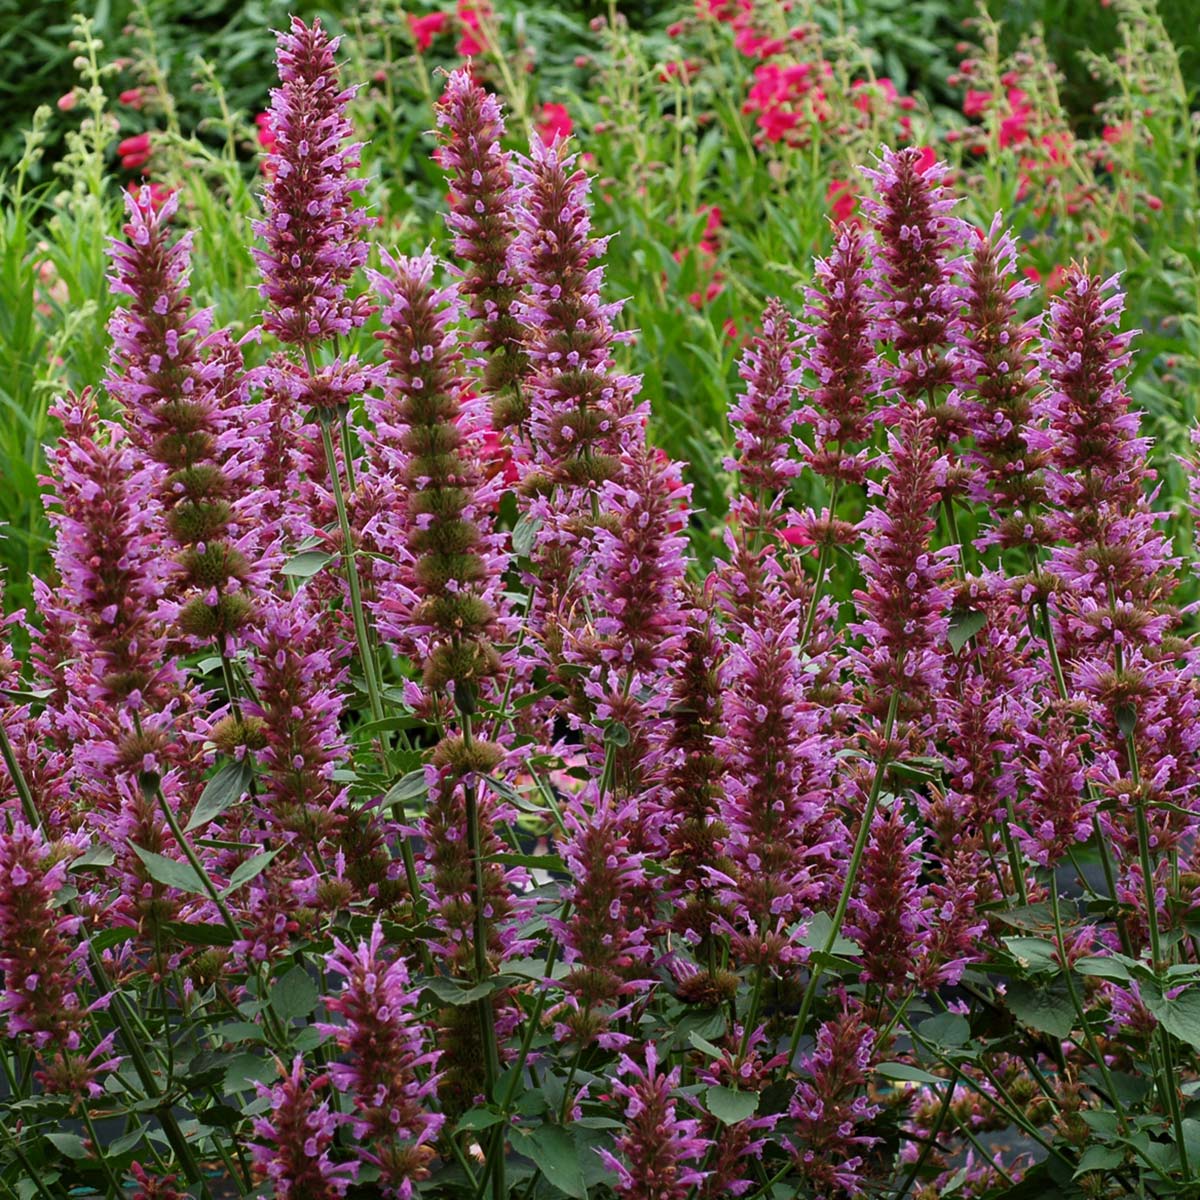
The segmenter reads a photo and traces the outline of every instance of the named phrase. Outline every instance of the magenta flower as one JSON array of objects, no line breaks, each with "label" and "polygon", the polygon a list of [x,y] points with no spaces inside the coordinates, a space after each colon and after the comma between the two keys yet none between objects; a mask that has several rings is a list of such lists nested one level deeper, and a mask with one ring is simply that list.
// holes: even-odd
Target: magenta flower
[{"label": "magenta flower", "polygon": [[678,1110],[682,1101],[672,1094],[680,1085],[680,1070],[660,1071],[655,1043],[645,1043],[645,1066],[641,1066],[625,1053],[621,1055],[611,1090],[625,1102],[625,1130],[616,1138],[616,1154],[600,1149],[601,1159],[618,1177],[615,1193],[626,1200],[683,1200],[694,1186],[704,1183],[705,1175],[702,1166],[711,1143],[701,1136],[699,1121],[693,1117],[681,1117]]},{"label": "magenta flower", "polygon": [[876,250],[872,273],[877,337],[893,343],[898,356],[897,368],[888,368],[900,396],[909,401],[925,398],[937,420],[938,438],[946,442],[965,432],[960,413],[950,407],[939,407],[946,397],[937,395],[955,383],[954,363],[948,352],[959,326],[958,297],[953,281],[955,259],[965,243],[966,225],[951,214],[956,202],[941,182],[948,171],[944,163],[925,164],[920,149],[910,147],[896,151],[885,148],[876,168],[862,171],[874,184],[877,195],[864,197],[863,205],[875,232]]},{"label": "magenta flower", "polygon": [[871,485],[871,491],[883,499],[863,520],[866,537],[862,566],[866,586],[854,594],[861,620],[849,628],[862,639],[862,647],[854,653],[863,681],[871,690],[866,706],[879,717],[898,696],[898,718],[926,725],[934,716],[934,703],[943,685],[950,593],[947,587],[957,547],[931,550],[930,539],[935,523],[931,510],[938,501],[946,467],[934,444],[934,422],[919,409],[907,406],[901,411],[898,431],[889,435],[889,450],[880,460],[886,482]]},{"label": "magenta flower", "polygon": [[259,1096],[270,1099],[269,1116],[254,1118],[254,1132],[258,1140],[251,1147],[255,1165],[271,1183],[279,1200],[336,1200],[344,1195],[357,1174],[358,1163],[334,1164],[330,1154],[339,1119],[330,1109],[329,1101],[317,1097],[329,1081],[325,1076],[310,1080],[306,1076],[303,1055],[296,1055],[291,1068],[281,1082],[269,1088],[258,1083]]},{"label": "magenta flower", "polygon": [[329,1011],[340,1016],[345,1023],[319,1026],[333,1039],[341,1058],[328,1069],[334,1087],[354,1103],[349,1125],[359,1145],[354,1149],[359,1160],[379,1167],[381,1193],[390,1200],[410,1200],[414,1183],[426,1177],[443,1116],[428,1110],[428,1100],[436,1093],[436,1076],[427,1074],[437,1063],[438,1052],[426,1048],[427,1035],[414,1014],[416,993],[410,989],[405,960],[384,950],[382,927],[376,923],[369,939],[352,948],[335,938],[333,951],[326,957],[326,969],[344,980],[341,991],[325,1000]]},{"label": "magenta flower", "polygon": [[282,341],[303,346],[345,335],[365,321],[368,310],[362,300],[347,298],[347,284],[366,260],[367,248],[361,234],[370,221],[366,211],[354,203],[353,196],[364,185],[348,173],[358,165],[358,147],[347,142],[353,131],[346,111],[354,89],[341,89],[335,55],[339,39],[330,39],[317,18],[310,27],[293,16],[289,32],[278,34],[277,61],[281,87],[272,90],[269,119],[275,142],[265,164],[264,219],[254,223],[255,234],[265,242],[265,249],[253,250],[264,279],[260,292],[268,306],[263,326]]},{"label": "magenta flower", "polygon": [[865,1092],[871,1068],[876,1032],[866,1024],[860,1007],[842,998],[842,1013],[823,1023],[817,1032],[815,1049],[802,1060],[800,1067],[807,1077],[800,1082],[787,1112],[796,1125],[791,1150],[797,1168],[819,1195],[849,1199],[863,1194],[863,1154],[879,1139],[858,1130],[873,1119],[880,1109]]},{"label": "magenta flower", "polygon": [[505,129],[500,101],[475,81],[469,67],[451,71],[436,113],[443,132],[439,161],[450,177],[451,193],[447,222],[453,234],[453,250],[462,270],[459,289],[466,302],[467,314],[475,324],[475,348],[485,356],[483,388],[492,398],[492,412],[497,429],[520,424],[528,415],[517,386],[527,368],[522,326],[515,309],[521,283],[511,252],[516,230],[514,215],[516,199],[509,153],[500,148]]}]

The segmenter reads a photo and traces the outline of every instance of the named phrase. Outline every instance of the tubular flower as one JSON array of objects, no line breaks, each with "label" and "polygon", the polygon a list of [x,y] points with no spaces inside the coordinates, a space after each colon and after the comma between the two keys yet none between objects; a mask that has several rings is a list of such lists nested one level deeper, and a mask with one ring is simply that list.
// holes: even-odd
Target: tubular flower
[{"label": "tubular flower", "polygon": [[326,969],[344,979],[341,991],[325,1000],[329,1011],[340,1015],[346,1024],[320,1026],[332,1038],[342,1059],[328,1069],[334,1088],[353,1098],[353,1114],[348,1123],[360,1144],[355,1151],[360,1161],[379,1167],[381,1193],[390,1200],[409,1200],[415,1183],[426,1177],[443,1117],[427,1110],[427,1102],[437,1088],[435,1075],[422,1080],[417,1076],[435,1065],[439,1054],[426,1048],[426,1034],[414,1015],[416,993],[409,988],[409,976],[403,959],[384,952],[382,927],[376,922],[369,939],[352,948],[335,938],[333,951],[325,958]]},{"label": "tubular flower", "polygon": [[522,325],[514,310],[521,286],[511,253],[517,225],[513,215],[516,199],[509,154],[500,148],[505,129],[501,106],[497,98],[475,81],[467,67],[450,73],[436,115],[443,132],[439,162],[450,173],[451,193],[447,222],[454,236],[453,249],[462,269],[459,290],[465,298],[468,315],[476,326],[474,347],[485,356],[483,388],[492,399],[493,422],[498,429],[520,425],[528,416],[519,386],[527,366]]},{"label": "tubular flower", "polygon": [[878,196],[863,199],[875,233],[876,250],[872,274],[878,336],[894,344],[899,358],[893,382],[899,395],[909,401],[926,398],[937,421],[939,440],[949,442],[966,432],[961,413],[945,405],[937,393],[954,383],[954,361],[947,352],[958,328],[958,299],[953,282],[954,258],[964,242],[966,226],[951,214],[955,201],[941,184],[947,169],[943,163],[924,166],[921,151],[913,147],[895,151],[885,149],[877,167],[863,172],[874,184]]},{"label": "tubular flower", "polygon": [[992,529],[981,540],[981,545],[996,544],[1004,548],[1042,544],[1047,538],[1043,517],[1036,511],[1044,499],[1043,470],[1046,454],[1030,445],[1029,433],[1035,417],[1034,389],[1038,375],[1031,348],[1039,321],[1018,321],[1018,305],[1032,293],[1033,286],[1017,274],[1017,247],[1011,232],[1002,228],[998,213],[986,235],[977,233],[964,267],[962,324],[956,329],[954,350],[963,398],[962,403],[975,443],[970,499],[990,505]]},{"label": "tubular flower", "polygon": [[834,831],[822,821],[828,772],[822,763],[821,747],[803,707],[803,671],[795,652],[798,625],[786,609],[781,613],[768,608],[759,613],[759,626],[741,628],[741,644],[734,646],[723,675],[726,729],[716,748],[725,768],[720,819],[729,831],[726,850],[736,869],[720,897],[734,912],[735,948],[740,961],[776,965],[789,961],[795,952],[784,929],[804,915],[804,906],[817,894],[812,871],[827,850],[827,840]]},{"label": "tubular flower", "polygon": [[235,753],[239,744],[253,749],[258,768],[260,817],[276,828],[299,837],[309,851],[340,827],[346,805],[345,790],[333,781],[333,773],[350,755],[339,725],[343,707],[341,692],[347,673],[330,646],[330,624],[315,610],[306,589],[289,598],[276,600],[265,606],[251,641],[257,652],[249,662],[254,699],[246,705],[244,721],[234,715],[213,733],[213,738],[226,752]]},{"label": "tubular flower", "polygon": [[270,1100],[270,1116],[254,1118],[254,1133],[260,1140],[251,1145],[255,1165],[271,1183],[281,1200],[336,1200],[344,1195],[357,1174],[358,1164],[334,1164],[329,1157],[338,1122],[327,1100],[317,1100],[318,1093],[328,1084],[328,1077],[306,1080],[303,1056],[297,1055],[281,1082],[270,1088],[258,1083],[259,1096]]},{"label": "tubular flower", "polygon": [[950,594],[947,588],[955,547],[932,551],[929,542],[935,523],[930,513],[939,498],[946,462],[938,456],[933,440],[934,422],[915,407],[906,407],[901,413],[898,432],[889,435],[889,451],[880,460],[887,482],[870,486],[875,495],[882,493],[882,503],[871,509],[862,523],[867,535],[862,564],[866,587],[854,593],[862,620],[849,628],[864,641],[856,654],[864,681],[871,688],[866,707],[880,717],[897,695],[899,718],[928,724],[943,684],[944,650]]},{"label": "tubular flower", "polygon": [[711,615],[699,606],[689,609],[682,651],[676,659],[662,745],[663,778],[660,794],[663,832],[682,895],[672,926],[691,940],[708,936],[721,907],[712,885],[710,869],[729,874],[730,864],[723,847],[728,831],[720,819],[722,767],[717,742],[722,730],[721,664],[724,651]]},{"label": "tubular flower", "polygon": [[179,202],[174,195],[156,211],[145,190],[138,196],[125,194],[129,217],[124,229],[127,240],[112,241],[113,290],[129,298],[110,320],[113,347],[107,387],[125,408],[132,442],[162,469],[156,478],[167,545],[174,551],[176,567],[162,614],[185,634],[206,642],[236,634],[250,617],[253,593],[264,589],[263,541],[256,498],[248,494],[254,465],[247,460],[254,434],[247,427],[246,380],[241,352],[225,334],[210,333],[211,312],[191,312],[188,284],[192,238],[189,232],[172,241],[169,227]]},{"label": "tubular flower", "polygon": [[864,1092],[871,1070],[875,1031],[866,1026],[859,1008],[848,1004],[843,997],[843,1012],[819,1026],[815,1049],[801,1061],[801,1069],[808,1077],[798,1085],[787,1111],[797,1127],[792,1152],[797,1166],[819,1195],[853,1197],[861,1195],[864,1181],[862,1153],[878,1139],[857,1130],[874,1118],[879,1109]]},{"label": "tubular flower", "polygon": [[743,354],[738,371],[747,388],[730,409],[729,420],[735,431],[736,458],[726,459],[725,469],[738,472],[739,497],[734,506],[739,520],[751,529],[767,530],[778,510],[790,480],[800,473],[800,464],[789,457],[800,371],[794,319],[779,299],[771,299],[764,310],[761,334],[754,338]]},{"label": "tubular flower", "polygon": [[154,542],[156,469],[140,461],[119,427],[102,425],[89,393],[54,410],[64,424],[64,435],[52,452],[47,503],[57,538],[53,558],[61,583],[54,591],[54,615],[63,622],[78,667],[68,670],[75,705],[86,698],[91,707],[159,710],[165,707],[182,682],[178,668],[164,665],[165,642],[153,615],[165,589],[169,568]]},{"label": "tubular flower", "polygon": [[837,226],[831,255],[814,263],[815,285],[807,290],[802,326],[806,341],[803,365],[816,376],[816,386],[804,395],[804,403],[796,417],[812,426],[812,449],[805,448],[806,463],[815,473],[835,482],[861,484],[865,477],[865,452],[860,448],[870,438],[874,417],[871,411],[876,353],[873,337],[873,303],[867,271],[867,247],[859,226],[846,224]]},{"label": "tubular flower", "polygon": [[607,239],[590,237],[589,179],[560,139],[548,147],[534,139],[529,158],[519,160],[513,174],[520,188],[513,259],[529,290],[528,297],[517,303],[517,314],[526,327],[530,366],[527,382],[531,405],[529,432],[533,445],[531,462],[527,463],[522,486],[531,491],[559,484],[567,493],[556,502],[560,510],[574,511],[577,506],[569,501],[576,491],[595,494],[606,480],[619,478],[621,454],[644,427],[645,406],[636,402],[636,379],[615,372],[611,349],[621,338],[611,323],[621,306],[600,301],[604,270],[597,262],[606,249]]},{"label": "tubular flower", "polygon": [[477,409],[464,409],[460,358],[450,326],[458,313],[454,292],[433,287],[434,259],[427,253],[415,259],[385,257],[388,274],[372,273],[373,282],[384,303],[381,334],[387,366],[385,399],[370,406],[376,426],[374,440],[404,495],[399,512],[385,512],[379,536],[396,544],[403,560],[401,586],[381,604],[381,627],[409,643],[422,666],[426,687],[434,691],[450,688],[460,704],[467,704],[499,666],[492,640],[498,628],[499,585],[504,563],[489,526],[496,495],[494,483],[486,478],[471,443],[479,430]]},{"label": "tubular flower", "polygon": [[711,1143],[701,1136],[698,1119],[678,1116],[679,1100],[672,1094],[680,1083],[680,1070],[660,1071],[656,1046],[651,1042],[645,1045],[645,1067],[622,1053],[612,1091],[625,1101],[625,1130],[615,1139],[618,1156],[603,1150],[599,1152],[603,1161],[619,1177],[615,1193],[626,1200],[683,1200],[695,1185],[701,1184],[706,1176],[701,1168]]},{"label": "tubular flower", "polygon": [[119,1066],[119,1060],[104,1060],[112,1045],[111,1036],[102,1040],[89,1054],[82,1049],[82,1035],[88,1012],[107,1004],[107,996],[88,1009],[80,993],[86,981],[84,962],[88,953],[88,938],[82,934],[82,918],[63,913],[57,896],[67,885],[67,864],[87,847],[87,840],[81,833],[51,844],[40,831],[17,819],[10,830],[0,830],[0,966],[5,986],[0,1001],[0,1017],[9,1039],[27,1039],[35,1049],[41,1067],[36,1076],[48,1092],[72,1095],[78,1100],[103,1094],[95,1076]]},{"label": "tubular flower", "polygon": [[265,249],[253,250],[264,279],[259,292],[268,305],[263,326],[283,342],[305,346],[347,334],[367,318],[363,302],[346,298],[347,283],[366,260],[367,248],[361,233],[370,220],[365,210],[355,205],[352,196],[364,186],[348,172],[358,165],[358,147],[347,142],[353,131],[346,111],[354,90],[341,90],[335,55],[339,39],[330,39],[317,19],[310,26],[293,16],[289,32],[278,34],[277,63],[281,86],[272,90],[269,123],[275,139],[265,164],[264,219],[254,224],[255,234],[265,242]]},{"label": "tubular flower", "polygon": [[647,978],[654,949],[652,939],[657,920],[654,911],[655,896],[643,868],[645,854],[634,848],[639,836],[635,801],[615,803],[610,796],[599,802],[590,787],[564,815],[566,842],[560,849],[573,881],[568,892],[572,907],[568,920],[550,922],[556,936],[565,948],[564,960],[572,968],[563,983],[569,994],[560,1014],[560,1035],[588,1046],[594,1040],[609,1048],[628,1039],[609,1031],[609,1023],[629,1011],[625,1008],[612,1008],[623,997],[640,990],[638,980]]}]

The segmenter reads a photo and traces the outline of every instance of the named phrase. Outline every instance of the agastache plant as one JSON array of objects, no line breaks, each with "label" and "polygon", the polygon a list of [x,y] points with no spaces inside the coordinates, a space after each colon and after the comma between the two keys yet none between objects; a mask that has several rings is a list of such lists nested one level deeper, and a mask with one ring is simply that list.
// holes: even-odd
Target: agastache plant
[{"label": "agastache plant", "polygon": [[[661,453],[601,263],[611,229],[594,230],[585,159],[536,118],[527,156],[512,145],[486,72],[510,75],[489,5],[462,2],[451,21],[410,21],[414,40],[478,32],[488,63],[452,73],[437,109],[440,164],[452,186],[450,234],[416,256],[374,244],[351,122],[367,119],[324,28],[295,19],[279,38],[259,236],[263,341],[236,337],[189,292],[191,191],[134,193],[112,254],[116,310],[105,386],[54,397],[44,485],[52,564],[0,647],[1,1192],[22,1196],[183,1197],[678,1200],[1039,1195],[1188,1197],[1196,1183],[1200,706],[1190,568],[1134,402],[1121,281],[1070,265],[1046,305],[1026,282],[1020,249],[999,218],[974,229],[943,168],[918,149],[883,150],[868,174],[862,224],[843,210],[806,288],[764,302],[730,393],[724,506],[692,506],[692,468]],[[765,54],[752,4],[709,4],[698,17]],[[814,44],[807,31],[769,51],[768,75],[787,86],[824,68],[783,63]]]}]

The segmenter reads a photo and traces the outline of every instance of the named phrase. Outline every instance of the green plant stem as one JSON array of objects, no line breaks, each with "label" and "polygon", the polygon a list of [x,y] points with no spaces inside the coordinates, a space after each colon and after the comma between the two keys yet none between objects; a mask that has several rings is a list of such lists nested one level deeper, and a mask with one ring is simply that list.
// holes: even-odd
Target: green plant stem
[{"label": "green plant stem", "polygon": [[[163,1098],[141,1042],[131,1028],[124,1000],[116,990],[108,977],[101,955],[88,940],[91,977],[99,993],[113,997],[108,1009],[121,1032],[123,1042],[148,1097]],[[164,1101],[163,1106],[154,1110],[190,1184],[199,1184],[202,1197],[211,1199],[211,1194],[179,1124],[169,1107],[169,1101]],[[30,788],[17,760],[2,719],[0,719],[0,752],[18,795],[24,815],[31,826],[41,827],[42,823]],[[80,916],[78,907],[72,899],[66,906],[71,915]]]},{"label": "green plant stem", "polygon": [[946,1081],[946,1092],[933,1126],[917,1159],[907,1173],[893,1200],[904,1200],[923,1167],[949,1114],[958,1077],[953,1077]]},{"label": "green plant stem", "polygon": [[1068,963],[1057,883],[1051,866],[1049,873],[1048,888],[1059,956],[1070,1000],[1074,1009],[1088,1049],[1095,1061],[1103,1079],[1108,1093],[1109,1101],[1120,1120],[1124,1120],[1123,1107],[1104,1058],[1093,1036]]},{"label": "green plant stem", "polygon": [[[477,786],[475,782],[463,779],[465,801],[468,849],[472,862],[474,882],[474,952],[476,983],[483,983],[490,975],[488,956],[488,930],[485,912],[485,881]],[[477,1007],[485,1056],[486,1089],[489,1100],[496,1103],[500,1074],[500,1064],[495,1032],[495,1012],[490,994],[480,998]],[[507,1193],[505,1182],[504,1146],[502,1141],[498,1148],[496,1168],[492,1175],[492,1193],[495,1200],[503,1200]],[[469,752],[473,744],[471,714],[460,710],[464,747]]]},{"label": "green plant stem", "polygon": [[[814,624],[819,601],[822,594],[827,572],[832,554],[831,541],[827,538],[820,547],[812,593],[799,643],[801,650],[807,648]],[[833,519],[838,491],[838,480],[835,479],[831,485],[828,509],[831,523]]]},{"label": "green plant stem", "polygon": [[900,698],[899,690],[892,692],[883,733],[883,744],[842,889],[820,960],[813,965],[794,1026],[789,1046],[788,1065],[793,1062],[824,968],[823,959],[831,953],[839,935],[870,834],[871,827],[882,789]]}]

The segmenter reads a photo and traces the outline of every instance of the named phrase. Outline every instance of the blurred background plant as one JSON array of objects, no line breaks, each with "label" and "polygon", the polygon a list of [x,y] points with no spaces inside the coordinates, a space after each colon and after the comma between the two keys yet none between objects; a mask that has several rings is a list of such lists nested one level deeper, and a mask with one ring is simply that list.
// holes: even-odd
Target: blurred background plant
[{"label": "blurred background plant", "polygon": [[[355,104],[370,209],[402,253],[443,242],[444,177],[429,155],[438,72],[467,58],[510,107],[512,144],[573,133],[597,177],[597,227],[615,237],[607,261],[613,294],[629,297],[622,320],[641,331],[629,364],[644,375],[657,444],[687,463],[699,513],[692,534],[703,559],[720,538],[726,500],[721,463],[730,439],[725,416],[738,354],[769,295],[783,295],[798,309],[812,254],[826,249],[830,218],[856,212],[860,163],[883,143],[917,145],[955,165],[974,220],[1001,207],[1015,223],[1041,285],[1058,285],[1052,265],[1086,258],[1094,269],[1124,272],[1129,325],[1142,330],[1135,382],[1164,479],[1161,503],[1182,513],[1186,487],[1175,461],[1195,420],[1200,351],[1200,247],[1193,98],[1200,75],[1197,23],[1187,0],[993,0],[979,9],[969,0],[685,0],[657,2],[429,0],[310,3],[305,0],[113,0],[79,5],[0,0],[0,54],[23,69],[0,72],[0,95],[9,118],[0,134],[0,354],[10,366],[0,380],[1,563],[10,569],[6,606],[26,604],[28,572],[41,568],[47,536],[37,481],[53,395],[101,381],[107,356],[104,240],[119,229],[121,188],[147,181],[159,197],[176,190],[196,238],[194,290],[222,322],[249,331],[258,308],[253,264],[243,231],[256,211],[261,152],[271,144],[265,64],[288,12],[321,16],[344,34],[349,77],[364,81]],[[357,349],[376,354],[368,327]]]}]

